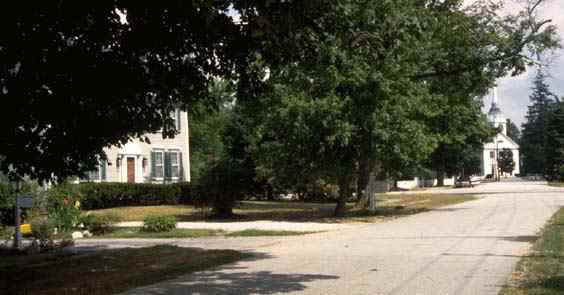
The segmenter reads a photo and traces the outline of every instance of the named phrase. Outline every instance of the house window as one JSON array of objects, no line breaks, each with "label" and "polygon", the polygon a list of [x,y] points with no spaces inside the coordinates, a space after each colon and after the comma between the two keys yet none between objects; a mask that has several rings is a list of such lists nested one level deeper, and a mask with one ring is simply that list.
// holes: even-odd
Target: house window
[{"label": "house window", "polygon": [[169,154],[170,171],[172,173],[169,175],[173,178],[179,178],[180,176],[179,152],[175,151],[171,151],[167,153]]},{"label": "house window", "polygon": [[101,181],[105,181],[106,179],[106,161],[100,161],[100,162],[96,169],[91,171],[86,172],[86,174],[79,179],[82,181],[96,181],[94,182]]},{"label": "house window", "polygon": [[171,180],[177,180],[181,178],[182,172],[181,152],[177,150],[153,150],[151,158],[152,164],[152,178],[156,180],[168,179]]},{"label": "house window", "polygon": [[492,160],[495,156],[495,155],[494,151],[490,151],[490,158],[492,158]]},{"label": "house window", "polygon": [[151,154],[151,162],[152,160],[151,170],[152,178],[158,179],[162,179],[164,176],[164,150],[153,150]]}]

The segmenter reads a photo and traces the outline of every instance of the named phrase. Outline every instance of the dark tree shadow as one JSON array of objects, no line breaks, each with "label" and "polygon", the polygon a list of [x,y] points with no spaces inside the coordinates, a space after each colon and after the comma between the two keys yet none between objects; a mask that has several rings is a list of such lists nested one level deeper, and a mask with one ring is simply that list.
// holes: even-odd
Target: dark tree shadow
[{"label": "dark tree shadow", "polygon": [[316,274],[284,273],[273,273],[269,271],[247,272],[243,271],[231,272],[226,272],[226,270],[234,270],[230,267],[221,269],[222,270],[198,272],[184,278],[175,280],[162,284],[141,288],[137,290],[128,292],[128,294],[273,294],[295,292],[303,291],[307,289],[306,283],[321,280],[337,280],[339,276]]},{"label": "dark tree shadow", "polygon": [[556,276],[545,279],[533,280],[523,283],[522,287],[525,289],[537,289],[541,288],[545,289],[549,289],[553,291],[559,291],[558,294],[564,294],[564,276]]}]

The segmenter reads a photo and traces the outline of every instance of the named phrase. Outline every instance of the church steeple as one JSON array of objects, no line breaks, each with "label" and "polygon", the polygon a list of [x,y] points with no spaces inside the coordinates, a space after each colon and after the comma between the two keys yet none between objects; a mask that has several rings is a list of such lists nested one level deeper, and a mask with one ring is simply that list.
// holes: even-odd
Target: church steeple
[{"label": "church steeple", "polygon": [[506,134],[506,121],[498,105],[497,87],[496,87],[491,90],[492,101],[490,109],[488,113],[488,117],[489,119],[493,124],[496,128],[500,126],[502,127],[502,131],[501,131],[505,136]]}]

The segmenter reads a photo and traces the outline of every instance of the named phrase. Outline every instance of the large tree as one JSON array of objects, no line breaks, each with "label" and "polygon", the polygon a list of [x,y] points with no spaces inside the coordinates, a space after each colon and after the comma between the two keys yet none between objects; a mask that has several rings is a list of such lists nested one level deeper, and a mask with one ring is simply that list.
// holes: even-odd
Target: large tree
[{"label": "large tree", "polygon": [[546,175],[550,178],[556,180],[564,180],[564,99],[559,102],[551,114],[548,122],[547,131],[546,161]]},{"label": "large tree", "polygon": [[498,167],[502,173],[507,173],[512,174],[513,171],[515,166],[515,162],[513,159],[513,153],[511,149],[505,148],[500,151],[499,150],[498,163]]},{"label": "large tree", "polygon": [[522,127],[522,135],[520,144],[520,148],[523,159],[523,167],[524,173],[531,174],[544,174],[547,169],[547,163],[546,159],[548,134],[548,121],[553,108],[554,108],[555,97],[546,81],[547,76],[543,69],[539,68],[535,77],[531,95],[529,96],[531,104],[528,108],[525,122]]},{"label": "large tree", "polygon": [[[258,135],[256,147],[261,171],[273,174],[291,183],[294,179],[319,178],[339,186],[339,196],[336,209],[337,216],[343,213],[345,203],[350,196],[355,178],[359,179],[377,167],[389,176],[415,166],[431,152],[437,143],[437,137],[446,131],[429,123],[440,122],[438,118],[459,106],[469,113],[468,118],[473,122],[480,116],[474,97],[482,95],[493,85],[495,78],[503,76],[509,72],[520,73],[528,61],[522,50],[525,45],[553,46],[554,31],[552,27],[542,31],[543,24],[527,16],[528,23],[522,21],[526,16],[502,18],[493,13],[497,7],[477,5],[462,11],[461,1],[402,1],[340,1],[326,17],[318,20],[322,33],[314,30],[299,39],[305,45],[297,53],[302,59],[280,66],[269,66],[267,83],[270,91],[261,103],[243,104],[243,111],[253,116],[252,122],[257,124],[248,128]],[[459,134],[464,137],[456,142],[465,143],[471,128],[461,128]],[[488,132],[478,131],[479,136]]]},{"label": "large tree", "polygon": [[507,136],[512,139],[515,143],[519,143],[520,141],[521,133],[519,129],[514,122],[509,119],[506,120],[507,132]]},{"label": "large tree", "polygon": [[208,110],[201,104],[193,108],[189,117],[190,157],[190,169],[191,181],[197,183],[202,176],[212,167],[226,156],[226,149],[223,138],[226,129],[232,119],[232,111],[235,100],[235,93],[233,83],[227,80],[216,79],[210,86],[210,95],[216,101],[220,102],[217,110]]},{"label": "large tree", "polygon": [[[220,1],[138,1],[127,0],[84,3],[73,1],[16,2],[0,12],[0,24],[3,32],[0,37],[0,98],[3,104],[0,114],[0,154],[6,157],[0,170],[45,180],[55,177],[59,179],[92,169],[103,155],[103,148],[112,145],[123,144],[148,132],[162,131],[164,137],[175,135],[174,123],[169,114],[176,108],[188,109],[193,105],[201,103],[212,109],[218,106],[208,94],[210,81],[217,77],[238,77],[245,81],[257,81],[247,66],[252,51],[269,52],[270,61],[282,63],[293,54],[293,36],[312,26],[327,4],[323,1],[273,1],[269,0],[245,1],[238,0]],[[239,15],[241,20],[233,19],[232,14]]]}]

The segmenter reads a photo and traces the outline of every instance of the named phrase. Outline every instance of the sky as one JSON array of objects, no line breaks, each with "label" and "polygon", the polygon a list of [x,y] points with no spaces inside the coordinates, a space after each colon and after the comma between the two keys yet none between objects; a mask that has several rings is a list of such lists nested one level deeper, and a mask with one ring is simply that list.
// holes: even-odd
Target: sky
[{"label": "sky", "polygon": [[[532,67],[520,76],[514,77],[506,77],[497,81],[498,87],[497,91],[498,95],[498,103],[504,115],[515,123],[519,128],[524,121],[529,103],[529,98],[533,81],[536,74],[536,68]],[[560,49],[553,54],[550,58],[552,61],[548,70],[550,77],[547,81],[553,93],[560,97],[564,97],[564,49]],[[539,7],[539,17],[546,19],[551,19],[553,23],[557,28],[561,39],[564,39],[564,0],[545,0],[545,3]],[[505,0],[506,9],[510,11],[518,11],[522,1],[512,0]],[[484,100],[485,111],[489,110],[491,103],[491,97],[487,97]]]}]

